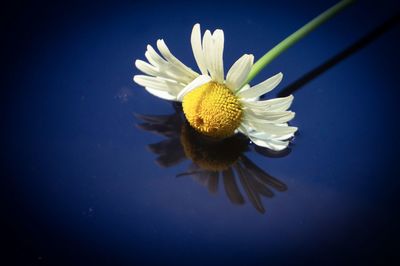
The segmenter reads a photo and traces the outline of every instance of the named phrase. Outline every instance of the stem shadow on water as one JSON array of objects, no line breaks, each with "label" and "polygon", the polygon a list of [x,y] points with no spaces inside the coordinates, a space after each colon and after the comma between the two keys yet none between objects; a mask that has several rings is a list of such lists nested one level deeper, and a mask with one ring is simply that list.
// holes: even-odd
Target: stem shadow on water
[{"label": "stem shadow on water", "polygon": [[400,12],[395,15],[387,20],[382,24],[376,28],[342,51],[329,59],[314,69],[304,75],[297,80],[290,84],[284,88],[278,93],[278,97],[285,97],[290,95],[294,93],[300,89],[306,84],[325,72],[342,61],[363,48],[377,39],[381,36],[386,32],[395,27],[400,21]]}]

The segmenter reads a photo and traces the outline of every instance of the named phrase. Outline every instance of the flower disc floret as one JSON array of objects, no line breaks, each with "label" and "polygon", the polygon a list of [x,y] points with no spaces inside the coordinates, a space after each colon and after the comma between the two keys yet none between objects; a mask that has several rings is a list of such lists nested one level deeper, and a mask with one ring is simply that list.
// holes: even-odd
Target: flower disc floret
[{"label": "flower disc floret", "polygon": [[184,113],[190,125],[198,131],[208,136],[216,138],[225,138],[233,135],[241,123],[242,115],[242,106],[237,98],[228,87],[223,84],[212,81],[196,88],[184,96],[182,104]]}]

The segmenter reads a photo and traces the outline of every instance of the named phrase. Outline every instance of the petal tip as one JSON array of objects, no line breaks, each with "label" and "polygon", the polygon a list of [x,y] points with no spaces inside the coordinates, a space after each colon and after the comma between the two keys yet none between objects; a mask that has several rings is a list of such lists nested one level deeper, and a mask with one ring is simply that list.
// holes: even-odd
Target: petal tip
[{"label": "petal tip", "polygon": [[138,75],[134,75],[136,76],[133,76],[133,81],[136,83],[140,85],[138,81]]},{"label": "petal tip", "polygon": [[223,37],[224,33],[222,29],[216,29],[213,33],[213,35],[222,35]]},{"label": "petal tip", "polygon": [[254,61],[254,55],[252,54],[250,54],[248,55],[252,65],[253,65]]},{"label": "petal tip", "polygon": [[138,67],[139,69],[138,65],[140,65],[141,60],[137,59],[134,61],[134,64],[137,69]]}]

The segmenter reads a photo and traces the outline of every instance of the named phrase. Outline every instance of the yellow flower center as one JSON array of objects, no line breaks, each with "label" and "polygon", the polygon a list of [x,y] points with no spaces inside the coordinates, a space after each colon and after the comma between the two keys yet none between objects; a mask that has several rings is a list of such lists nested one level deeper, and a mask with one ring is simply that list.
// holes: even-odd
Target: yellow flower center
[{"label": "yellow flower center", "polygon": [[227,86],[212,81],[196,88],[184,96],[182,104],[184,113],[190,125],[198,131],[208,136],[219,138],[225,138],[234,134],[234,131],[240,126],[242,115],[242,108],[240,103],[235,95],[230,90]]}]

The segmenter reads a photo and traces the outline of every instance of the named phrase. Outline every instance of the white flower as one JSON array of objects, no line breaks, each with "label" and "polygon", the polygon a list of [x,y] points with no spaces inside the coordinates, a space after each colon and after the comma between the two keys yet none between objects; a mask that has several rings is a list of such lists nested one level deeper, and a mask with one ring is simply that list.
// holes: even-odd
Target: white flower
[{"label": "white flower", "polygon": [[216,29],[212,35],[208,29],[201,39],[200,24],[195,24],[191,36],[191,42],[193,53],[201,74],[194,71],[180,61],[171,53],[163,40],[156,41],[161,57],[149,44],[145,53],[148,63],[141,60],[135,60],[136,67],[147,75],[134,75],[134,81],[145,88],[149,93],[164,99],[182,102],[184,113],[190,125],[200,132],[211,137],[222,138],[230,136],[237,132],[241,132],[247,136],[257,145],[274,150],[282,150],[287,147],[297,128],[288,126],[287,122],[295,116],[295,112],[287,111],[293,100],[293,96],[259,101],[259,97],[274,89],[282,79],[283,75],[280,73],[252,87],[248,84],[243,84],[252,68],[254,59],[253,55],[245,54],[234,63],[224,79],[223,53],[224,43],[224,34],[222,30]]}]

